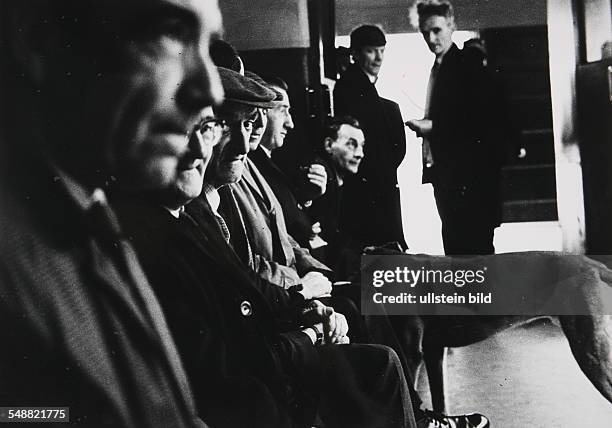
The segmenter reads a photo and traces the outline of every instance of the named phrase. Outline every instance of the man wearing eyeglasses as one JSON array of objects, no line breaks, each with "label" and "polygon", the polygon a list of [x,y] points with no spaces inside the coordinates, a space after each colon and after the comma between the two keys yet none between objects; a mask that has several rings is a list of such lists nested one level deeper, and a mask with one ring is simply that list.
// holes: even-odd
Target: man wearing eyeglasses
[{"label": "man wearing eyeglasses", "polygon": [[[289,293],[274,285],[262,283],[240,260],[228,244],[222,220],[217,213],[215,196],[209,189],[239,178],[253,124],[255,104],[263,105],[274,97],[273,93],[250,79],[228,70],[219,69],[228,101],[214,110],[215,115],[224,121],[213,120],[210,108],[202,111],[202,121],[194,129],[189,140],[189,150],[179,162],[177,178],[171,185],[156,192],[125,193],[115,195],[121,219],[132,240],[163,308],[194,390],[199,412],[205,422],[222,427],[297,427],[314,425],[316,412],[328,427],[405,427],[414,426],[404,377],[397,356],[388,348],[370,345],[336,346],[348,342],[346,320],[339,314],[317,302],[306,305],[300,293]],[[284,314],[270,307],[269,300],[261,294],[267,289],[287,295]],[[208,193],[203,197],[197,197],[202,186]]]}]

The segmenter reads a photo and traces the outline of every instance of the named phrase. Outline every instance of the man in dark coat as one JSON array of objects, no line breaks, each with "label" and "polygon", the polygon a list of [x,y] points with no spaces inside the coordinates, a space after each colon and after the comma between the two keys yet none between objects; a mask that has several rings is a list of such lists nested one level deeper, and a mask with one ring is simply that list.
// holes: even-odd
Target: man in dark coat
[{"label": "man in dark coat", "polygon": [[424,181],[432,181],[437,207],[442,223],[442,234],[445,253],[451,255],[494,254],[493,240],[494,230],[500,223],[500,199],[499,190],[503,133],[506,129],[502,124],[504,113],[498,107],[499,101],[492,98],[499,92],[494,89],[482,61],[461,52],[451,39],[455,26],[452,6],[446,1],[428,1],[417,4],[420,29],[429,48],[436,57],[430,78],[425,119],[408,121],[407,125],[424,139],[425,154],[424,167]]},{"label": "man in dark coat", "polygon": [[[297,317],[288,304],[285,316],[269,306],[260,291],[263,287],[228,245],[228,237],[214,207],[204,198],[197,198],[202,188],[207,167],[216,167],[227,179],[242,169],[240,157],[226,144],[230,140],[239,140],[247,144],[252,127],[249,103],[269,101],[267,89],[240,74],[224,70],[222,76],[227,96],[230,100],[216,111],[225,123],[210,117],[211,109],[201,112],[202,123],[189,139],[189,150],[178,164],[177,180],[170,186],[148,193],[125,192],[116,196],[122,220],[132,239],[166,315],[194,390],[203,420],[220,427],[298,427],[313,426],[316,411],[328,427],[403,427],[415,426],[398,357],[387,347],[368,345],[336,345],[346,342],[346,321],[331,309],[315,302]],[[295,309],[301,309],[305,299],[294,293]],[[316,330],[318,322],[322,324],[324,344],[320,344]]]},{"label": "man in dark coat", "polygon": [[[112,177],[124,179],[134,190],[166,185],[174,178],[176,165],[186,145],[184,134],[190,130],[200,109],[219,101],[222,90],[207,53],[210,35],[220,30],[220,14],[216,2],[96,0],[2,1],[3,55],[3,111],[10,115],[3,129],[3,163],[1,170],[0,257],[0,403],[4,406],[69,406],[64,422],[86,427],[201,427],[186,376],[159,303],[143,273],[130,245],[125,240],[103,190]],[[178,39],[166,31],[172,24],[186,29],[189,36]]]},{"label": "man in dark coat", "polygon": [[[321,236],[328,244],[325,250],[325,263],[334,268],[341,279],[346,279],[343,275],[338,273],[338,261],[342,254],[346,257],[357,260],[354,266],[358,267],[364,243],[354,239],[341,228],[340,216],[343,199],[344,180],[358,173],[364,154],[364,144],[365,138],[359,122],[350,116],[332,118],[326,127],[320,156],[314,161],[326,168],[327,182],[325,194],[314,200],[308,212],[321,225]],[[358,216],[358,213],[345,213],[346,216]]]},{"label": "man in dark coat", "polygon": [[399,189],[397,179],[397,169],[405,156],[405,130],[399,107],[395,102],[379,97],[375,84],[383,61],[386,42],[384,34],[380,28],[370,25],[364,25],[351,32],[351,52],[355,63],[348,68],[337,82],[334,91],[335,115],[350,115],[360,122],[365,135],[366,142],[364,159],[358,175],[346,183],[345,192],[344,211],[354,213],[347,225],[353,235],[370,245],[378,245],[394,241],[399,243],[402,248],[406,248],[403,232]]},{"label": "man in dark coat", "polygon": [[272,153],[284,145],[285,135],[295,127],[290,110],[291,106],[286,82],[276,77],[268,77],[266,82],[279,96],[275,106],[267,109],[268,123],[258,147],[249,152],[249,157],[272,189],[282,208],[288,233],[303,247],[312,249],[311,240],[315,234],[312,220],[303,209],[311,200],[321,195],[325,192],[326,177],[324,168],[318,164],[311,164],[303,167],[303,174],[304,183],[299,183],[300,193],[293,184],[291,180],[272,159]]}]

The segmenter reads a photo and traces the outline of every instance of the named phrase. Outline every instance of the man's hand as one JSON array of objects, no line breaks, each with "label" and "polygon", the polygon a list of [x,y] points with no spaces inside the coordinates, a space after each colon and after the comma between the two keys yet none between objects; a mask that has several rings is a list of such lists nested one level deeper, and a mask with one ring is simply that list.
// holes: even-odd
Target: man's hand
[{"label": "man's hand", "polygon": [[317,190],[312,193],[312,198],[318,197],[324,194],[326,190],[327,178],[327,174],[324,166],[320,164],[311,164],[308,168],[306,172],[306,176],[308,179],[309,183],[313,185]]},{"label": "man's hand", "polygon": [[314,300],[307,305],[304,309],[303,318],[305,325],[318,329],[323,328],[323,344],[340,344],[349,343],[349,339],[347,336],[349,327],[344,315],[338,313],[331,307],[323,305],[320,301]]},{"label": "man's hand", "polygon": [[427,137],[431,132],[433,124],[431,120],[427,119],[414,119],[406,122],[405,121],[405,125],[409,127],[412,131],[416,132],[417,136],[422,137]]},{"label": "man's hand", "polygon": [[332,290],[332,285],[328,278],[319,272],[310,272],[301,278],[302,289],[300,292],[306,301],[314,298],[329,296]]}]

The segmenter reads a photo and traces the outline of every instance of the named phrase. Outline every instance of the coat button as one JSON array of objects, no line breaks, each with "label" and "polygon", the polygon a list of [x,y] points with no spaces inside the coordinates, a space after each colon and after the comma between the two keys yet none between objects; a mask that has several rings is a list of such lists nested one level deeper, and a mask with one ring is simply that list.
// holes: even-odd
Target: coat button
[{"label": "coat button", "polygon": [[249,301],[243,301],[240,305],[240,310],[243,316],[250,316],[253,314],[253,310],[252,305]]}]

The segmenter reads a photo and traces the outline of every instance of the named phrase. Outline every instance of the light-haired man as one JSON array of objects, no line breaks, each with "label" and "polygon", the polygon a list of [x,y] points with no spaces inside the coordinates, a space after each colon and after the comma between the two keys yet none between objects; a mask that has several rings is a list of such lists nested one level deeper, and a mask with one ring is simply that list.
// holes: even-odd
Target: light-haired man
[{"label": "light-haired man", "polygon": [[424,140],[424,182],[432,182],[437,206],[442,223],[442,236],[446,255],[494,254],[493,240],[494,230],[500,224],[501,210],[500,193],[501,147],[506,127],[500,126],[503,114],[498,108],[500,101],[493,98],[499,93],[492,85],[482,61],[465,54],[451,41],[456,25],[452,5],[447,1],[430,0],[417,3],[420,30],[428,47],[435,57],[429,82],[425,119],[412,120],[405,123]]}]

